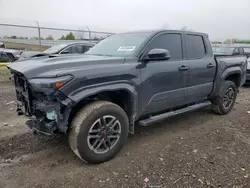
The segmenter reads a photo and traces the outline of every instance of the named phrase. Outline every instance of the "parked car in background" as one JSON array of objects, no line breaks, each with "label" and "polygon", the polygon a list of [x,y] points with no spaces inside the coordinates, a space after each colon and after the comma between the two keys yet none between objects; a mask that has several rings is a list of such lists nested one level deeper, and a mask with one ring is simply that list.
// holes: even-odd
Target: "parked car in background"
[{"label": "parked car in background", "polygon": [[245,54],[246,54],[249,59],[250,57],[250,47],[244,47],[243,49]]},{"label": "parked car in background", "polygon": [[247,61],[247,71],[246,80],[246,84],[249,85],[250,83],[250,47],[244,47],[244,51],[248,58]]},{"label": "parked car in background", "polygon": [[5,52],[1,52],[0,50],[0,63],[4,63],[8,62],[9,59],[6,53]]},{"label": "parked car in background", "polygon": [[18,104],[17,111],[19,115],[24,114],[31,118],[26,123],[32,129],[47,134],[62,133],[69,134],[69,143],[72,149],[79,158],[90,163],[99,163],[109,160],[117,154],[124,144],[129,133],[133,134],[136,123],[146,127],[169,117],[206,107],[211,105],[213,111],[218,114],[226,114],[230,112],[234,105],[239,88],[245,82],[246,70],[246,56],[214,55],[207,35],[202,33],[183,31],[162,30],[164,31],[153,31],[133,32],[113,35],[101,41],[83,55],[73,55],[69,58],[64,56],[52,58],[36,58],[20,63],[13,63],[8,65],[14,77]]},{"label": "parked car in background", "polygon": [[18,50],[5,48],[0,48],[0,52],[1,52],[5,53],[8,57],[8,61],[6,62],[13,62],[19,59],[20,56],[23,51],[22,50]]},{"label": "parked car in background", "polygon": [[213,50],[214,54],[221,55],[243,55],[247,57],[247,68],[246,79],[245,84],[248,85],[250,84],[250,47],[239,46],[235,46],[236,45],[232,46],[223,46],[213,47]]},{"label": "parked car in background", "polygon": [[5,48],[5,46],[3,42],[0,42],[0,48]]},{"label": "parked car in background", "polygon": [[213,47],[213,50],[214,54],[221,55],[219,54],[224,55],[248,55],[245,52],[243,47],[237,47],[227,46],[229,47],[225,46],[220,46],[216,47]]},{"label": "parked car in background", "polygon": [[60,44],[53,46],[42,52],[32,51],[26,51],[22,53],[19,59],[20,61],[29,59],[37,57],[46,56],[56,54],[79,54],[84,53],[94,46],[94,44],[93,43],[79,42],[73,42],[75,43]]}]

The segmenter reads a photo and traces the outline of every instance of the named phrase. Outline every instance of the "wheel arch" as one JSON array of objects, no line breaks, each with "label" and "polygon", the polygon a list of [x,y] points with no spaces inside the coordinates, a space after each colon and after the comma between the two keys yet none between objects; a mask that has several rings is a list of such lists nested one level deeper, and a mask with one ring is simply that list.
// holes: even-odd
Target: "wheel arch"
[{"label": "wheel arch", "polygon": [[240,87],[241,81],[242,69],[241,71],[240,67],[232,67],[227,69],[223,72],[222,77],[222,79],[225,80],[229,80],[233,82],[234,82],[237,87]]},{"label": "wheel arch", "polygon": [[217,74],[214,80],[213,92],[207,97],[210,99],[211,99],[217,96],[218,95],[221,88],[225,81],[228,80],[232,81],[236,84],[237,88],[242,84],[242,75],[243,73],[240,67],[228,67],[230,68],[227,68],[223,71],[221,71],[217,72]]},{"label": "wheel arch", "polygon": [[78,110],[91,102],[99,100],[104,100],[112,102],[120,106],[125,111],[128,116],[129,122],[129,132],[134,135],[134,125],[135,119],[137,115],[137,109],[138,105],[137,96],[137,91],[136,91],[134,86],[131,85],[126,83],[122,83],[122,84],[109,85],[87,89],[81,92],[74,96],[70,96],[70,98],[74,101],[76,105],[73,107],[69,118],[70,123],[72,119]]}]

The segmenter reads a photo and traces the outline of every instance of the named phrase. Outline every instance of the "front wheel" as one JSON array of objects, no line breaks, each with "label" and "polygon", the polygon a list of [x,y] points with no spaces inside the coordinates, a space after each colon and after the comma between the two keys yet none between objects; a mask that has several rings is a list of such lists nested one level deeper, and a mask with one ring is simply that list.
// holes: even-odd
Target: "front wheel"
[{"label": "front wheel", "polygon": [[229,113],[233,107],[234,106],[237,95],[237,88],[234,82],[230,81],[226,81],[222,84],[222,88],[220,90],[219,94],[215,98],[211,100],[212,104],[212,111],[218,114],[224,115]]},{"label": "front wheel", "polygon": [[112,158],[119,152],[126,141],[128,134],[129,125],[128,118],[124,110],[119,106],[113,103],[105,101],[98,101],[89,104],[78,112],[74,118],[71,125],[71,129],[69,135],[69,142],[70,146],[74,152],[79,158],[88,163],[99,163],[104,162]]}]

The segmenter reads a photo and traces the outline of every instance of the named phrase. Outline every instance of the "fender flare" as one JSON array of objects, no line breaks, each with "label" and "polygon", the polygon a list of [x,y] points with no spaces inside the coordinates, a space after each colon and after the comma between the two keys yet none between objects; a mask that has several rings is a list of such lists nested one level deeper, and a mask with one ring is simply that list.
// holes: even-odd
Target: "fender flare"
[{"label": "fender flare", "polygon": [[219,74],[217,72],[217,75],[214,81],[213,91],[210,95],[209,98],[211,98],[215,97],[219,93],[221,86],[226,78],[231,75],[234,74],[240,74],[241,76],[242,72],[242,71],[240,67],[229,67],[227,68]]},{"label": "fender flare", "polygon": [[224,80],[227,79],[225,78],[233,74],[240,74],[241,76],[242,72],[242,71],[240,67],[231,67],[229,68],[228,68],[223,72],[221,77],[223,81]]},{"label": "fender flare", "polygon": [[138,92],[136,91],[136,87],[131,83],[126,81],[124,82],[116,82],[101,84],[93,85],[84,87],[77,90],[71,93],[68,97],[76,104],[83,100],[84,99],[90,96],[95,95],[102,92],[109,91],[113,91],[124,90],[128,92],[130,96],[131,100],[131,115],[128,117],[129,119],[130,124],[129,131],[131,134],[134,134],[134,123],[137,115],[138,109]]}]

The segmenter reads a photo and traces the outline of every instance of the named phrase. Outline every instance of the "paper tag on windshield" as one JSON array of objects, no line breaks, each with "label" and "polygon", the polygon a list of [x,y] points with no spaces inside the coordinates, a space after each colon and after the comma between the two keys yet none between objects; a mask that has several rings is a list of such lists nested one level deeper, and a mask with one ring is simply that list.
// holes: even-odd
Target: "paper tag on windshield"
[{"label": "paper tag on windshield", "polygon": [[117,51],[126,51],[130,52],[134,50],[135,48],[135,46],[123,46],[119,47]]}]

